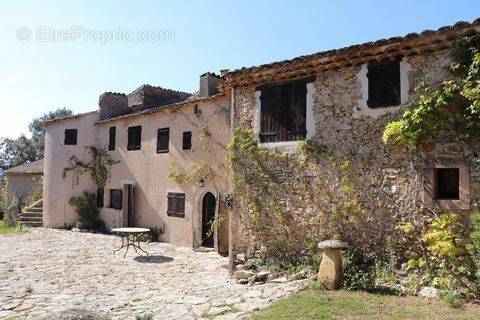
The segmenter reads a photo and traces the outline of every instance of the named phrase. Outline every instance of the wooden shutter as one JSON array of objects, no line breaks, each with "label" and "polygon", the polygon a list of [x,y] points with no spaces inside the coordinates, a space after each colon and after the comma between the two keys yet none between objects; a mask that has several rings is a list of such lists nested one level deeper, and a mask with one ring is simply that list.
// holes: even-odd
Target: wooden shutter
[{"label": "wooden shutter", "polygon": [[99,208],[103,208],[104,206],[104,189],[100,188],[98,188],[97,191],[97,207]]},{"label": "wooden shutter", "polygon": [[128,135],[127,150],[140,150],[141,148],[141,137],[142,127],[140,126],[137,126],[133,127],[129,127],[128,130]]},{"label": "wooden shutter", "polygon": [[173,215],[175,212],[175,208],[176,204],[175,201],[175,197],[173,193],[168,193],[167,196],[167,214],[169,215]]},{"label": "wooden shutter", "polygon": [[292,83],[289,88],[288,92],[289,100],[288,120],[287,125],[287,131],[286,140],[291,141],[302,140],[306,138],[306,83]]},{"label": "wooden shutter", "polygon": [[185,195],[183,194],[177,194],[176,197],[176,214],[180,216],[184,216],[185,210]]},{"label": "wooden shutter", "polygon": [[283,96],[284,92],[282,86],[276,86],[263,90],[261,96],[261,121],[260,129],[261,127],[260,138],[260,142],[272,142],[281,141],[281,125],[279,117],[282,109],[286,109],[282,105],[284,102]]},{"label": "wooden shutter", "polygon": [[116,127],[110,127],[109,130],[109,141],[108,150],[111,151],[115,150],[116,140]]},{"label": "wooden shutter", "polygon": [[374,108],[400,105],[400,62],[396,60],[392,61],[373,62],[369,63],[367,76],[368,78],[368,101],[367,103],[370,108]]},{"label": "wooden shutter", "polygon": [[110,198],[111,196],[110,203],[110,207],[118,210],[122,209],[122,197],[123,197],[121,189],[111,189],[110,192]]},{"label": "wooden shutter", "polygon": [[77,143],[77,129],[66,129],[64,133],[65,133],[64,142],[65,145],[76,145]]},{"label": "wooden shutter", "polygon": [[182,148],[183,150],[187,150],[191,149],[192,146],[191,143],[192,134],[191,131],[186,131],[188,132],[183,132]]},{"label": "wooden shutter", "polygon": [[260,130],[260,142],[295,141],[305,139],[306,135],[306,80],[302,80],[275,85],[262,86],[261,101]]},{"label": "wooden shutter", "polygon": [[157,138],[157,153],[168,153],[169,149],[169,128],[161,128],[163,129],[158,129]]},{"label": "wooden shutter", "polygon": [[181,193],[168,193],[167,196],[167,214],[168,216],[181,217],[181,218],[185,217],[185,194]]}]

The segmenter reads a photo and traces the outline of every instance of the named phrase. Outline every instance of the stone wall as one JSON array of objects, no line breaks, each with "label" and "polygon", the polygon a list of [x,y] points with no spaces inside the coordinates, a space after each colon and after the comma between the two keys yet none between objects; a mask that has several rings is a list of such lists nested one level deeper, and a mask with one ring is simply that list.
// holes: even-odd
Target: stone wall
[{"label": "stone wall", "polygon": [[143,85],[128,94],[128,105],[132,112],[139,111],[145,109],[166,105],[179,102],[186,99],[191,95],[187,93],[174,90],[157,87],[149,85]]},{"label": "stone wall", "polygon": [[130,111],[128,103],[128,99],[125,94],[119,93],[106,92],[99,96],[99,106],[100,118],[101,120],[126,114]]},{"label": "stone wall", "polygon": [[7,187],[7,203],[12,201],[16,197],[20,199],[22,203],[27,204],[29,199],[33,193],[37,192],[42,190],[42,174],[8,174],[7,177],[8,182]]},{"label": "stone wall", "polygon": [[[231,222],[232,242],[232,255],[238,252],[264,250],[273,244],[280,245],[291,242],[298,244],[297,249],[333,236],[339,236],[365,250],[385,254],[391,240],[400,237],[395,228],[398,223],[416,214],[420,218],[445,209],[440,206],[425,205],[423,184],[426,165],[430,165],[432,159],[461,159],[468,164],[472,158],[472,152],[467,146],[446,138],[425,151],[413,152],[408,149],[386,146],[381,139],[385,124],[400,117],[409,100],[415,97],[415,88],[425,79],[434,84],[446,79],[449,75],[445,68],[448,63],[449,52],[445,52],[404,58],[402,62],[402,86],[408,96],[400,107],[377,109],[367,109],[364,87],[365,66],[348,67],[318,74],[314,83],[313,111],[316,133],[311,140],[332,151],[331,155],[299,165],[299,155],[292,151],[288,154],[275,153],[270,159],[265,158],[265,165],[282,183],[268,182],[262,187],[249,186],[254,190],[264,219],[261,227],[252,225],[252,217],[257,209],[245,196],[245,186],[237,185],[234,211]],[[253,131],[255,119],[255,86],[235,87],[233,95],[233,128]],[[471,209],[477,208],[479,185],[479,167],[469,166],[470,180],[460,188],[470,188]],[[234,180],[241,180],[244,175],[261,176],[253,162],[247,171],[239,166],[233,166]],[[277,214],[272,213],[272,207],[278,206],[285,216],[290,217],[289,227]],[[343,190],[344,180],[346,176],[354,190]],[[345,203],[356,208],[345,211]],[[345,216],[335,217],[338,212],[344,212]],[[348,162],[348,169],[342,166]],[[274,241],[268,241],[274,235]],[[354,222],[351,229],[349,222]]]}]

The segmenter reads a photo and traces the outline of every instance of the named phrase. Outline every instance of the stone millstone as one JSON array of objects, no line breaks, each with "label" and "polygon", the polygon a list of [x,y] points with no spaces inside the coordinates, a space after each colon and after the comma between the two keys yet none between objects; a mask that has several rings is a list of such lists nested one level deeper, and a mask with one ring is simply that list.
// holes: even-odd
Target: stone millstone
[{"label": "stone millstone", "polygon": [[323,251],[322,260],[320,265],[318,274],[317,279],[327,290],[335,290],[339,288],[341,284],[343,276],[343,270],[342,261],[341,250],[349,247],[346,243],[336,240],[328,240],[319,243],[318,248]]},{"label": "stone millstone", "polygon": [[340,249],[338,250],[346,249],[349,247],[347,243],[337,240],[327,240],[318,243],[318,247],[320,250],[331,249]]}]

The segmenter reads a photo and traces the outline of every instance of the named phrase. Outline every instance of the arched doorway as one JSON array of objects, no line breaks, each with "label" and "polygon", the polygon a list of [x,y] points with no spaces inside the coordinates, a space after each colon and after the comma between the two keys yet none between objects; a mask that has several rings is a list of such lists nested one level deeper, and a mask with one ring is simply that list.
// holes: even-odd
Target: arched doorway
[{"label": "arched doorway", "polygon": [[214,247],[214,231],[212,228],[215,219],[215,215],[216,201],[215,196],[211,192],[207,192],[203,197],[202,210],[202,246],[209,247]]}]

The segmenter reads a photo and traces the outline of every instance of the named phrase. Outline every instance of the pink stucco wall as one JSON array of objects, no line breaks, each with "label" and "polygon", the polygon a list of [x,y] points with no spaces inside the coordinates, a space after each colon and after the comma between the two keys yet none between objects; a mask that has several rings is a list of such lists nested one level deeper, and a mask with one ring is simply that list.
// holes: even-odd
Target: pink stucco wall
[{"label": "pink stucco wall", "polygon": [[[56,122],[46,127],[44,162],[44,203],[44,226],[59,226],[72,225],[78,218],[72,207],[67,203],[72,196],[77,196],[81,195],[83,191],[95,191],[93,180],[87,175],[82,176],[77,186],[72,181],[71,174],[64,180],[62,176],[64,168],[68,166],[68,162],[72,155],[76,155],[79,159],[88,161],[88,155],[86,152],[85,147],[97,144],[97,128],[93,125],[98,119],[98,113],[91,113],[82,117]],[[64,145],[64,133],[65,129],[78,129],[77,145]]]},{"label": "pink stucco wall", "polygon": [[[217,169],[220,164],[225,163],[226,146],[231,139],[230,126],[229,101],[222,96],[208,101],[189,104],[181,107],[152,114],[125,118],[95,125],[99,117],[96,113],[72,120],[61,121],[47,126],[45,158],[45,224],[55,224],[60,225],[73,223],[77,218],[68,202],[71,196],[80,194],[83,190],[94,191],[96,187],[88,174],[83,175],[78,186],[72,185],[71,174],[63,181],[62,172],[72,154],[88,157],[84,151],[84,146],[93,145],[106,147],[108,143],[110,126],[116,126],[116,150],[110,152],[113,159],[121,162],[112,167],[110,179],[105,189],[105,208],[101,209],[101,217],[109,228],[125,225],[123,210],[109,209],[110,199],[109,189],[122,189],[125,184],[135,184],[135,198],[134,221],[136,226],[153,227],[162,227],[165,231],[161,240],[177,244],[192,246],[199,245],[201,230],[201,205],[203,195],[209,191],[222,200],[226,194],[225,172]],[[167,176],[173,163],[176,171],[188,172],[191,165],[200,161],[209,163],[216,173],[213,180],[207,182],[205,188],[200,188],[196,181],[178,185]],[[185,192],[185,218],[171,217],[167,216],[167,192]],[[127,151],[127,128],[142,125],[142,144],[140,151]],[[170,127],[170,136],[169,153],[156,154],[157,129]],[[64,130],[69,128],[78,128],[78,146],[63,146]],[[192,150],[182,150],[182,137],[184,131],[192,131]],[[199,123],[205,123],[210,137],[205,145],[200,140]],[[195,114],[193,109],[196,104],[200,113]]]}]

